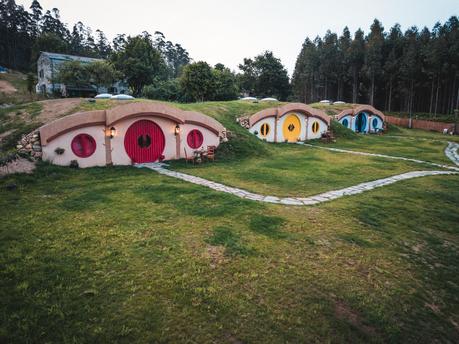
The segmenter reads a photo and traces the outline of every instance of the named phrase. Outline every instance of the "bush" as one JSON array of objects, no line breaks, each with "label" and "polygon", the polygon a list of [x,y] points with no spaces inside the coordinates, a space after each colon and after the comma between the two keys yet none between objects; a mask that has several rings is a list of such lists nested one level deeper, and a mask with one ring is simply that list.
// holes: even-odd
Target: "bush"
[{"label": "bush", "polygon": [[78,161],[76,160],[71,160],[70,163],[69,167],[72,168],[78,169],[79,167]]},{"label": "bush", "polygon": [[330,128],[333,134],[336,138],[356,139],[359,137],[355,132],[350,129],[345,127],[339,122],[335,120],[331,120]]},{"label": "bush", "polygon": [[145,98],[157,100],[172,101],[181,101],[183,97],[182,92],[181,92],[178,79],[173,79],[165,81],[158,81],[153,84],[145,86],[141,95]]}]

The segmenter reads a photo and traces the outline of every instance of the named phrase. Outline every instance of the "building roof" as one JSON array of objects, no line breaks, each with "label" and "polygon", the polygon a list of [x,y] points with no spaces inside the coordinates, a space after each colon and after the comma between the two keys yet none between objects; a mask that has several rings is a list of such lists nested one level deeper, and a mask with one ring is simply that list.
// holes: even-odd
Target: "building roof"
[{"label": "building roof", "polygon": [[338,114],[334,116],[336,120],[340,120],[344,117],[348,115],[354,116],[362,112],[369,112],[380,117],[384,122],[385,120],[385,114],[380,111],[374,108],[373,106],[364,104],[356,104],[351,108],[349,108],[342,111]]},{"label": "building roof", "polygon": [[296,112],[302,113],[308,116],[316,117],[321,119],[329,125],[330,123],[330,118],[325,112],[321,110],[315,109],[305,104],[301,103],[290,103],[285,105],[277,107],[266,109],[259,112],[253,115],[249,119],[249,123],[250,127],[251,127],[258,122],[263,119],[269,117],[275,117],[279,118],[287,114],[287,113]]},{"label": "building roof", "polygon": [[41,52],[41,55],[49,58],[53,60],[64,61],[77,61],[87,63],[89,63],[97,61],[102,61],[102,59],[94,58],[79,56],[65,54],[55,53],[45,52]]},{"label": "building roof", "polygon": [[143,102],[135,102],[118,106],[112,109],[104,110],[97,110],[85,112],[80,112],[57,119],[39,128],[42,146],[46,146],[48,142],[59,136],[77,128],[100,125],[108,127],[128,118],[149,116],[166,118],[178,124],[192,124],[201,126],[220,136],[225,129],[218,121],[213,118],[197,112],[181,110],[163,103]]}]

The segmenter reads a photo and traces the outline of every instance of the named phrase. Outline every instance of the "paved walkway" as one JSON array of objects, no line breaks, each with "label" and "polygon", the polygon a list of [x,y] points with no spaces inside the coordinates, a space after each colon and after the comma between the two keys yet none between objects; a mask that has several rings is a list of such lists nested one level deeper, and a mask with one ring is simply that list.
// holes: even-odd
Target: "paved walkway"
[{"label": "paved walkway", "polygon": [[448,146],[446,147],[445,152],[446,156],[454,163],[459,166],[459,144],[457,143],[452,142],[448,142]]},{"label": "paved walkway", "polygon": [[269,196],[252,193],[242,189],[231,187],[202,178],[166,169],[165,164],[159,163],[149,163],[145,164],[139,164],[135,167],[142,168],[148,168],[157,172],[160,174],[179,179],[195,184],[207,187],[217,191],[228,193],[241,198],[262,202],[287,205],[303,206],[304,205],[314,205],[336,199],[344,196],[357,194],[400,181],[419,177],[441,175],[459,174],[458,172],[448,171],[418,171],[410,172],[390,177],[369,182],[362,183],[351,187],[327,192],[313,196],[302,198],[293,197],[291,198],[281,198],[274,196]]},{"label": "paved walkway", "polygon": [[[278,204],[299,206],[310,205],[314,205],[340,198],[344,196],[353,195],[372,190],[376,188],[392,184],[404,180],[420,177],[442,175],[452,175],[459,174],[459,168],[453,166],[435,163],[416,159],[372,153],[363,152],[336,148],[317,146],[309,144],[304,144],[305,146],[332,151],[359,155],[380,157],[384,158],[407,161],[439,167],[450,170],[448,171],[414,171],[401,174],[386,178],[376,180],[337,190],[331,191],[308,197],[302,198],[296,197],[282,198],[274,196],[256,194],[245,190],[210,181],[206,179],[167,169],[165,163],[149,163],[135,165],[139,168],[148,168],[157,172],[160,174],[179,179],[198,185],[204,186],[220,192],[228,193],[241,198],[255,201]],[[448,142],[445,152],[446,156],[459,167],[459,143]]]},{"label": "paved walkway", "polygon": [[[402,157],[373,153],[363,152],[343,149],[327,147],[313,145],[311,144],[304,144],[305,146],[332,151],[351,154],[367,156],[372,156],[379,157],[396,160],[400,160],[413,162],[421,164],[427,164],[433,166],[456,171],[459,171],[458,167],[442,164],[435,163],[416,159]],[[447,148],[451,145],[458,145],[454,143],[450,142]],[[448,155],[445,150],[445,154],[451,159]]]}]

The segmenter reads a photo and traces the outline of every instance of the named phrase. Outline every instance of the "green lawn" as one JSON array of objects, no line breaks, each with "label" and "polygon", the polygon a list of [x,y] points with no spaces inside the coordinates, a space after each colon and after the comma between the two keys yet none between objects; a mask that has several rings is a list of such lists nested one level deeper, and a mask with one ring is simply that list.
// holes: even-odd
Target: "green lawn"
[{"label": "green lawn", "polygon": [[332,152],[304,146],[287,144],[269,144],[265,156],[233,161],[221,161],[196,166],[191,164],[186,165],[181,161],[171,163],[171,169],[198,176],[214,181],[228,185],[245,189],[252,192],[283,197],[296,196],[294,197],[307,196],[355,185],[360,183],[387,177],[411,171],[436,169],[435,167],[402,161],[383,159],[385,158],[363,156]]},{"label": "green lawn", "polygon": [[[459,338],[459,176],[442,176],[413,179],[312,207],[291,207],[253,202],[157,174],[149,170],[129,167],[72,169],[41,164],[33,175],[14,175],[0,180],[0,342],[95,343],[150,343],[155,342],[276,343],[280,342],[341,343],[394,342],[401,343],[457,342]],[[206,173],[223,182],[260,190],[275,190],[279,194],[319,191],[356,182],[370,179],[368,173],[378,177],[415,169],[430,169],[426,166],[329,152],[294,145],[262,143],[238,126],[233,119],[239,114],[257,112],[263,105],[232,102],[183,105],[179,107],[202,111],[217,118],[232,131],[235,139],[220,147],[218,162],[193,168],[175,162],[172,167],[194,174]],[[340,140],[333,147],[351,147],[368,150],[383,148],[397,153],[390,137],[370,137]],[[425,145],[423,140],[414,140],[399,154],[444,161],[441,147]],[[6,189],[12,182],[18,186],[14,191]],[[303,169],[312,179],[301,178]]]}]

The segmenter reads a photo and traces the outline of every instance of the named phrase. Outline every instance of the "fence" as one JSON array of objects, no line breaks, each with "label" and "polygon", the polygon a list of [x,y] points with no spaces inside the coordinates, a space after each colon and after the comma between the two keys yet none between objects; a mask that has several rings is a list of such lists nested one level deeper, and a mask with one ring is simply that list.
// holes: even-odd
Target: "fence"
[{"label": "fence", "polygon": [[[423,120],[412,119],[411,128],[415,129],[419,129],[432,131],[443,132],[445,128],[451,133],[454,129],[454,123],[438,122]],[[387,116],[386,114],[385,118],[388,123],[399,126],[409,128],[409,122],[410,122],[409,118],[400,118],[392,116]]]}]

